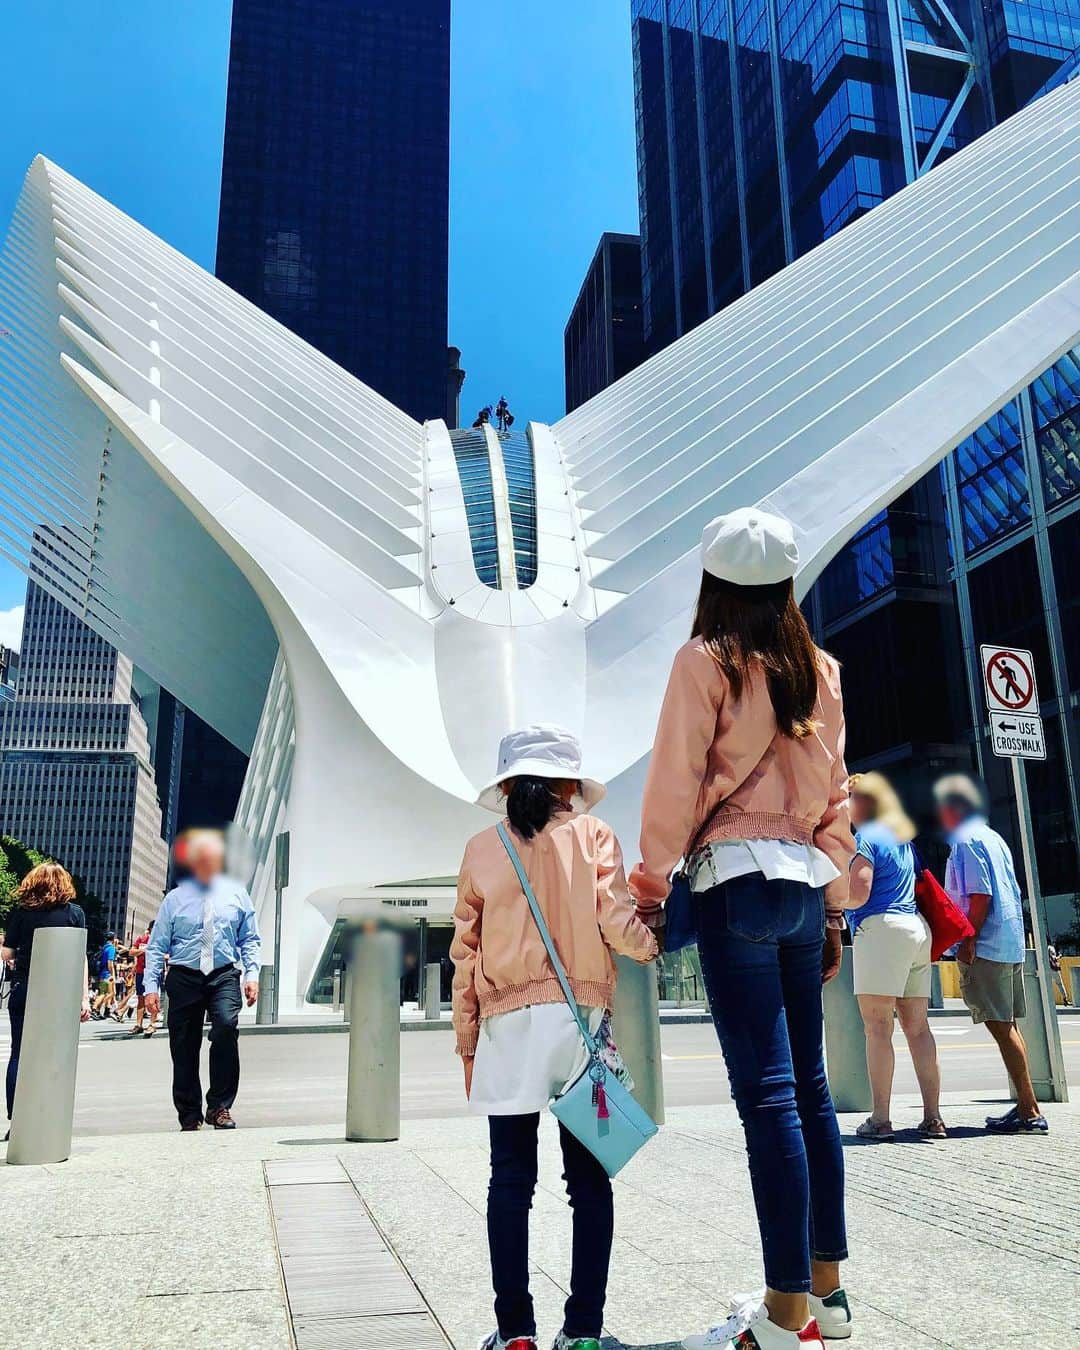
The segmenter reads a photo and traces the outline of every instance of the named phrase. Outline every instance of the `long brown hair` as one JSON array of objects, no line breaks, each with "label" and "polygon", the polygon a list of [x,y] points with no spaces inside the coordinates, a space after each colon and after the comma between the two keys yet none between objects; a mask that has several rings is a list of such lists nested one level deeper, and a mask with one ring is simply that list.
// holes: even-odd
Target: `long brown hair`
[{"label": "long brown hair", "polygon": [[704,572],[691,637],[702,638],[727,680],[734,698],[739,698],[755,661],[764,671],[777,725],[783,735],[800,740],[814,731],[813,715],[818,694],[820,655],[796,600],[792,579],[766,585],[738,585]]},{"label": "long brown hair", "polygon": [[28,909],[49,909],[58,907],[75,899],[76,891],[71,875],[57,863],[43,863],[31,869],[21,881],[16,893],[16,906]]}]

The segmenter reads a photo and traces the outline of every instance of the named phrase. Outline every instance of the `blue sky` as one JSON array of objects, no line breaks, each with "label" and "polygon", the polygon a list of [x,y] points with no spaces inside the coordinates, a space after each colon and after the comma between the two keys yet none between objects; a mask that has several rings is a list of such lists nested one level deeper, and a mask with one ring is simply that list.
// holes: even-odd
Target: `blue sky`
[{"label": "blue sky", "polygon": [[[521,419],[555,420],[563,411],[562,328],[601,231],[637,231],[629,0],[453,0],[450,279],[450,340],[461,347],[468,376],[462,399],[467,412],[505,393]],[[36,152],[44,153],[205,267],[213,268],[221,158],[230,6],[228,0],[187,0],[181,5],[151,4],[144,0],[36,0],[35,5],[6,6],[0,61],[7,113],[0,143],[0,219],[5,229],[26,169]],[[0,642],[11,642],[25,587],[21,574],[0,561]]]}]

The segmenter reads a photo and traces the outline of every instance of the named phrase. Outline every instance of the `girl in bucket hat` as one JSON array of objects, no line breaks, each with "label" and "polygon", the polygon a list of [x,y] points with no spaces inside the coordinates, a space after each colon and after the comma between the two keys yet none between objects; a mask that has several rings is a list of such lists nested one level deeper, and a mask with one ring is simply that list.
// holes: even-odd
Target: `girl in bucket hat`
[{"label": "girl in bucket hat", "polygon": [[676,654],[650,762],[642,809],[642,862],[631,872],[630,888],[646,921],[660,926],[672,869],[686,858],[706,990],[745,1134],[767,1285],[765,1293],[733,1300],[731,1315],[703,1335],[686,1338],[686,1349],[822,1350],[822,1338],[849,1337],[852,1324],[837,1270],[846,1253],[842,1148],[823,1065],[821,985],[839,970],[849,865],[854,854],[844,757],[844,718],[837,663],[816,647],[795,599],[793,581],[800,558],[789,522],[748,507],[718,518],[706,526],[702,541],[703,573],[692,637]]},{"label": "girl in bucket hat", "polygon": [[[585,1048],[515,872],[494,825],[469,841],[460,869],[453,945],[453,1018],[471,1111],[489,1116],[491,1171],[487,1216],[497,1328],[483,1343],[482,1350],[536,1350],[536,1328],[528,1274],[528,1216],[536,1181],[539,1114],[587,1065]],[[624,1071],[607,1031],[615,987],[614,951],[645,964],[658,954],[650,929],[638,919],[626,887],[620,848],[611,827],[588,812],[604,795],[604,785],[583,774],[578,738],[556,725],[537,724],[509,733],[500,744],[497,774],[481,792],[477,803],[503,815],[578,1003],[592,1033],[606,1043],[605,1059],[616,1074]],[[571,1290],[554,1350],[598,1350],[613,1234],[613,1200],[609,1178],[598,1160],[560,1124],[560,1138],[574,1227]]]}]

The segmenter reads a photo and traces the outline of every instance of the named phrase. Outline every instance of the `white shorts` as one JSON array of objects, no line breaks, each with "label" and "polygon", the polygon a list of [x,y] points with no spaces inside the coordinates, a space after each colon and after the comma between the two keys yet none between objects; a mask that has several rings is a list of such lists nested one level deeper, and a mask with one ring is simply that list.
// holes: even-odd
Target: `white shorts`
[{"label": "white shorts", "polygon": [[867,916],[858,926],[853,941],[854,975],[854,993],[858,994],[898,997],[929,997],[931,989],[931,935],[929,927],[920,914],[886,913]]}]

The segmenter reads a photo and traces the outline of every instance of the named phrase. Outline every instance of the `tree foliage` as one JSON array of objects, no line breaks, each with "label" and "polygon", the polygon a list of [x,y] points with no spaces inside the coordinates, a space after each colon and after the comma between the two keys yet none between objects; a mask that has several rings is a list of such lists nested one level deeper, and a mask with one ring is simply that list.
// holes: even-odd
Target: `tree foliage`
[{"label": "tree foliage", "polygon": [[[14,905],[16,892],[21,881],[32,868],[42,863],[60,861],[50,858],[6,834],[0,837],[0,932],[4,929],[7,917]],[[104,938],[102,910],[97,898],[88,892],[78,876],[73,876],[77,902],[86,914],[88,930],[88,946],[91,951]]]}]

